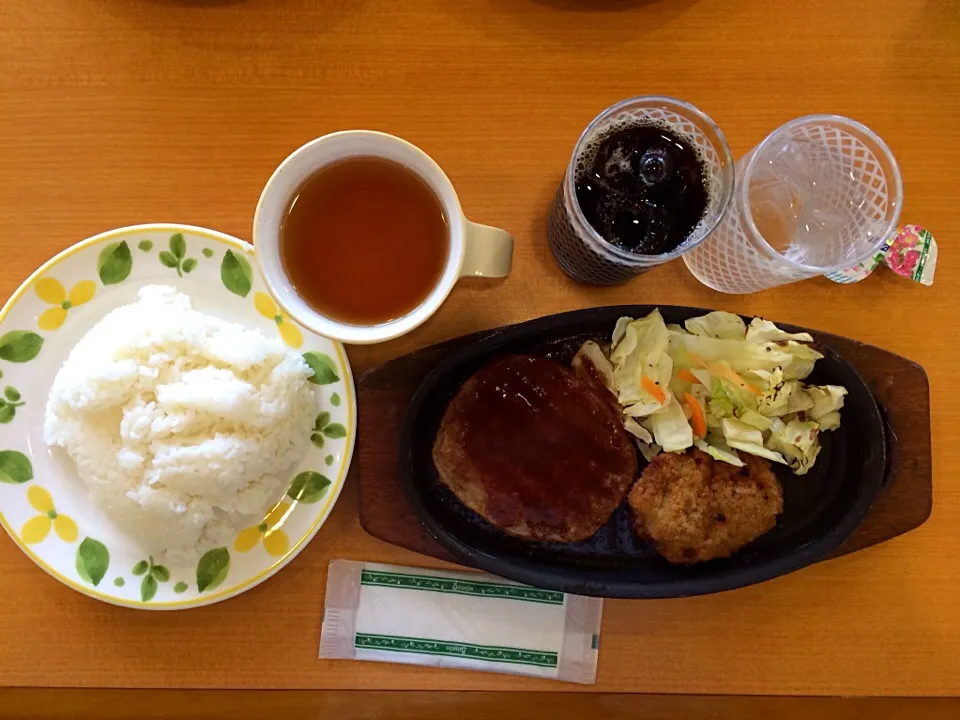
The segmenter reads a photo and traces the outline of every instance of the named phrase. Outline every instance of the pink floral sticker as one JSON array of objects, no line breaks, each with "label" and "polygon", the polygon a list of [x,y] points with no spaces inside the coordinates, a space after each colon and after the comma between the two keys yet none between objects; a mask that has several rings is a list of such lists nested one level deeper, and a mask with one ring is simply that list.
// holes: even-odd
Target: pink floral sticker
[{"label": "pink floral sticker", "polygon": [[937,257],[937,244],[929,231],[917,225],[907,225],[899,228],[894,236],[882,245],[879,252],[867,261],[848,269],[829,274],[827,278],[840,283],[848,283],[857,282],[867,277],[881,262],[898,275],[929,286],[933,283]]}]

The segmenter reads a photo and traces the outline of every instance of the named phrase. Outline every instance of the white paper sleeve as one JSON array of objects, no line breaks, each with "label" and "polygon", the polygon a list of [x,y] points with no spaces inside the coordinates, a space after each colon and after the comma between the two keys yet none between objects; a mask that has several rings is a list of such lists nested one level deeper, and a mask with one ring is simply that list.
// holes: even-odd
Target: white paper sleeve
[{"label": "white paper sleeve", "polygon": [[329,569],[319,657],[405,663],[518,674],[586,684],[595,683],[603,600],[538,589],[480,573],[443,571],[340,560],[332,560]]}]

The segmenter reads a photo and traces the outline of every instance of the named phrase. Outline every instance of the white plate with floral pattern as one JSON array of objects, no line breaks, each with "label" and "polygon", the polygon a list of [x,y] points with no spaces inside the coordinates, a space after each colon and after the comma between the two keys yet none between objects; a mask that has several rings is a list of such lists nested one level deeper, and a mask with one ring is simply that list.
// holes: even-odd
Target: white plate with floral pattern
[{"label": "white plate with floral pattern", "polygon": [[[355,393],[350,366],[341,344],[298,327],[275,305],[252,266],[253,247],[235,238],[198,227],[175,225],[143,225],[117,229],[82,241],[48,261],[19,288],[0,311],[0,522],[14,542],[43,569],[73,589],[111,603],[143,609],[177,609],[201,606],[232,597],[265,580],[295,557],[326,520],[343,487],[356,437]],[[195,309],[281,337],[287,345],[302,353],[312,369],[317,408],[309,453],[290,475],[289,487],[261,521],[241,531],[228,546],[208,549],[191,566],[177,567],[158,564],[115,528],[85,492],[68,457],[48,449],[43,440],[44,410],[51,383],[75,343],[97,322],[116,307],[134,302],[138,289],[147,284],[168,284],[189,295]]]}]

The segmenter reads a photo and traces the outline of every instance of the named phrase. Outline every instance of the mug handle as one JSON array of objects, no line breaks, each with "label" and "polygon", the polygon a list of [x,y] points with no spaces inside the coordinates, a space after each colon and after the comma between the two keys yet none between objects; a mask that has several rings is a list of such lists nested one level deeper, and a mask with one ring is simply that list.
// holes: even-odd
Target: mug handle
[{"label": "mug handle", "polygon": [[465,238],[464,259],[459,277],[483,277],[496,278],[508,276],[511,270],[514,241],[512,236],[504,230],[490,226],[475,223],[465,220]]}]

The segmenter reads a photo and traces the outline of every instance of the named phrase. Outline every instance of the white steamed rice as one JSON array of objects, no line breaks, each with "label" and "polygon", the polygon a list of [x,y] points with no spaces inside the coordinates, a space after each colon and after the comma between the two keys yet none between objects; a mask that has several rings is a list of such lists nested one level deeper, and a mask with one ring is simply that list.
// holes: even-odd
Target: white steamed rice
[{"label": "white steamed rice", "polygon": [[44,433],[47,445],[64,447],[92,498],[119,527],[148,553],[187,563],[208,548],[229,543],[238,530],[260,519],[269,506],[280,498],[291,471],[307,452],[316,401],[307,379],[312,372],[300,356],[260,332],[192,310],[189,298],[166,285],[142,287],[137,302],[111,311],[78,342],[54,380],[47,403]]}]

